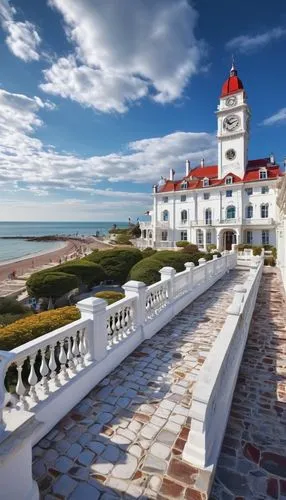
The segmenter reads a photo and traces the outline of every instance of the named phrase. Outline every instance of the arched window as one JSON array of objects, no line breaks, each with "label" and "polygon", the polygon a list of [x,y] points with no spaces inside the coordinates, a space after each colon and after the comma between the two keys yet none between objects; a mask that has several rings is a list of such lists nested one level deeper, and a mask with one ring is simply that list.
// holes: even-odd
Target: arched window
[{"label": "arched window", "polygon": [[202,246],[203,244],[203,231],[200,229],[199,228],[196,232],[196,241],[197,245]]},{"label": "arched window", "polygon": [[252,205],[248,205],[246,208],[246,218],[253,218],[253,207]]},{"label": "arched window", "polygon": [[209,179],[208,178],[204,178],[203,181],[203,186],[205,187],[209,186]]},{"label": "arched window", "polygon": [[205,222],[207,225],[211,225],[212,223],[212,212],[210,208],[208,208],[207,210],[206,208],[205,215]]},{"label": "arched window", "polygon": [[169,214],[168,210],[164,210],[162,213],[162,220],[164,221],[168,221],[169,219]]},{"label": "arched window", "polygon": [[149,239],[152,239],[152,231],[149,231],[148,235]]},{"label": "arched window", "polygon": [[225,179],[225,184],[232,184],[233,180],[232,176],[227,176]]},{"label": "arched window", "polygon": [[181,222],[186,223],[187,221],[188,216],[187,218],[187,212],[186,210],[182,210],[181,213]]},{"label": "arched window", "polygon": [[268,214],[269,212],[268,208],[269,208],[268,204],[262,204],[261,207],[261,218],[268,218]]},{"label": "arched window", "polygon": [[267,179],[267,172],[266,168],[261,168],[263,169],[260,169],[259,173],[259,177],[261,180],[266,179]]},{"label": "arched window", "polygon": [[143,238],[146,239],[146,237],[147,231],[145,230],[143,230]]},{"label": "arched window", "polygon": [[226,218],[229,219],[234,219],[235,217],[235,207],[233,206],[229,206],[228,208],[227,206],[226,213]]}]

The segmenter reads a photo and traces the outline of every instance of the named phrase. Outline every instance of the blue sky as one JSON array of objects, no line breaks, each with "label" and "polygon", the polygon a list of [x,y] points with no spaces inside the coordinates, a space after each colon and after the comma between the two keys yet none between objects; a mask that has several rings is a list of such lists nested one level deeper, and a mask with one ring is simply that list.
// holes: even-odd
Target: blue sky
[{"label": "blue sky", "polygon": [[281,165],[285,156],[286,108],[286,71],[285,60],[286,38],[286,4],[280,0],[229,3],[225,1],[211,2],[207,0],[119,0],[0,0],[0,193],[0,220],[98,220],[121,221],[142,215],[151,203],[151,187],[162,175],[167,176],[170,168],[175,168],[177,178],[183,174],[185,159],[189,159],[194,167],[203,155],[207,162],[216,163],[216,108],[222,84],[228,75],[232,54],[245,87],[252,113],[249,159],[268,156],[272,150]]}]

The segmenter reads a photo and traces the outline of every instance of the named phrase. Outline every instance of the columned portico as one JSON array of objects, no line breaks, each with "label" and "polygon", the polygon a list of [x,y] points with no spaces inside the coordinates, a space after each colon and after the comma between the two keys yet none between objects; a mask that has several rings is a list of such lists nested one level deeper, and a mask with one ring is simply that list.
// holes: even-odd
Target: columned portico
[{"label": "columned portico", "polygon": [[241,232],[238,228],[228,227],[224,227],[217,230],[217,247],[219,251],[227,250],[231,250],[233,244],[240,244],[241,242]]}]

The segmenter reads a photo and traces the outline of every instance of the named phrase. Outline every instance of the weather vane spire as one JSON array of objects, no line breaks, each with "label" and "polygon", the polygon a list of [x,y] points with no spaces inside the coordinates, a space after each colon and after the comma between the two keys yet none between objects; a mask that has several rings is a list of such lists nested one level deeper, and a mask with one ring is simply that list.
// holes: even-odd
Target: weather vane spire
[{"label": "weather vane spire", "polygon": [[232,64],[230,72],[230,76],[235,76],[237,75],[237,71],[235,67],[235,61],[233,53],[232,55]]}]

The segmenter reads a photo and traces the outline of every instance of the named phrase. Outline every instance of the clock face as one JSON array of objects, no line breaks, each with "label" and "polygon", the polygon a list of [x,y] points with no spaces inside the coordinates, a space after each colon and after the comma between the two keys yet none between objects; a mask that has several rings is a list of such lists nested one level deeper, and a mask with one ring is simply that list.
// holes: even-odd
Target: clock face
[{"label": "clock face", "polygon": [[235,115],[230,115],[226,117],[225,118],[223,122],[223,128],[229,131],[233,131],[238,128],[240,124],[240,120],[239,116]]},{"label": "clock face", "polygon": [[231,107],[237,104],[237,100],[236,96],[231,96],[227,98],[225,102],[226,106]]},{"label": "clock face", "polygon": [[228,160],[234,160],[236,156],[236,151],[234,149],[230,149],[226,151],[225,155]]}]

